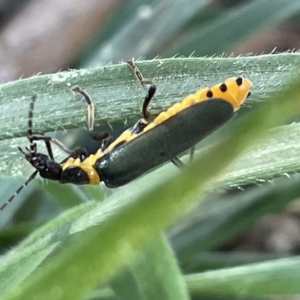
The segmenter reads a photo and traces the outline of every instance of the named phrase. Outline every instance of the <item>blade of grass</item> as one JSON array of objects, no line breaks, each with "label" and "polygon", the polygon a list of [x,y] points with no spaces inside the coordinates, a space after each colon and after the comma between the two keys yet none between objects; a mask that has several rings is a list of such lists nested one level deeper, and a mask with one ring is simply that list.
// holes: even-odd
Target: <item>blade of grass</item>
[{"label": "blade of grass", "polygon": [[130,263],[122,269],[112,281],[110,285],[112,288],[116,296],[126,300],[133,300],[154,299],[177,300],[189,299],[186,287],[172,251],[163,234],[159,234],[146,245],[145,251],[140,251],[136,258]]},{"label": "blade of grass", "polygon": [[[75,68],[81,68],[86,67],[96,54],[100,44],[107,43],[107,42],[111,37],[117,34],[121,29],[132,14],[138,7],[151,5],[157,0],[133,0],[131,1],[126,1],[120,2],[113,12],[106,18],[108,18],[98,31],[94,36],[92,41],[88,44],[79,56]],[[99,65],[102,63],[98,60],[97,65]],[[123,59],[123,57],[118,60],[119,61]],[[111,50],[114,51],[114,49]]]},{"label": "blade of grass", "polygon": [[193,256],[193,261],[190,261],[190,268],[188,269],[184,268],[182,273],[186,274],[199,273],[203,271],[209,271],[216,270],[224,268],[230,268],[243,265],[254,263],[262,262],[279,259],[286,258],[289,256],[284,254],[253,252],[241,251],[226,252],[214,251],[209,252],[200,252],[196,255]]},{"label": "blade of grass", "polygon": [[43,187],[52,197],[54,201],[58,203],[61,207],[65,209],[70,208],[83,203],[87,201],[88,199],[81,188],[79,186],[71,185],[63,185],[57,186],[57,182],[51,181],[47,181],[47,184],[46,189],[44,184],[40,184],[43,182],[39,180],[38,179],[39,186]]},{"label": "blade of grass", "polygon": [[253,183],[261,183],[279,176],[288,176],[299,171],[300,171],[300,161],[297,154],[300,150],[300,123],[295,123],[282,126],[269,131],[260,139],[256,145],[252,147],[246,152],[236,161],[226,169],[214,183],[214,187],[225,187],[245,185]]},{"label": "blade of grass", "polygon": [[[255,30],[268,26],[277,24],[281,21],[293,16],[300,10],[300,2],[296,1],[284,2],[280,0],[274,0],[271,2],[267,0],[255,0],[240,6],[240,8],[235,7],[227,12],[221,17],[211,21],[208,25],[201,24],[201,27],[196,28],[193,33],[186,34],[183,39],[177,41],[177,45],[173,45],[173,48],[168,51],[164,54],[167,58],[177,54],[189,56],[193,53],[198,56],[203,56],[221,54],[233,48],[233,46],[255,32]],[[225,28],[227,30],[219,30]]]},{"label": "blade of grass", "polygon": [[[26,297],[41,297],[45,299],[78,299],[97,283],[108,279],[122,266],[132,258],[136,252],[172,221],[195,200],[195,194],[200,195],[203,191],[205,185],[216,176],[218,172],[238,155],[265,130],[282,122],[293,115],[300,109],[299,97],[300,91],[299,79],[291,85],[289,89],[284,89],[274,97],[273,103],[268,106],[268,115],[264,106],[244,118],[232,126],[232,134],[221,141],[200,159],[177,176],[171,180],[158,184],[156,188],[146,193],[141,197],[132,197],[126,202],[124,198],[117,199],[119,204],[107,218],[94,227],[84,230],[84,234],[76,235],[75,239],[65,244],[61,252],[40,270],[27,279],[25,283],[12,291],[3,299],[20,299],[26,295]],[[117,205],[112,200],[106,207]],[[105,206],[99,205],[103,215]],[[100,212],[96,209],[92,212],[96,215]],[[81,276],[84,269],[85,276]],[[90,214],[86,217],[91,218]]]},{"label": "blade of grass", "polygon": [[[20,154],[17,148],[27,146],[29,141],[25,138],[11,138],[17,136],[26,135],[29,103],[33,93],[38,95],[34,116],[34,132],[44,133],[50,130],[79,127],[86,124],[86,107],[81,102],[76,101],[67,84],[78,84],[88,92],[92,98],[96,108],[96,123],[107,122],[111,119],[123,119],[136,114],[139,118],[142,98],[139,85],[126,66],[123,64],[95,69],[65,72],[49,75],[38,76],[5,84],[0,87],[0,108],[3,113],[0,117],[0,175],[28,176],[33,170]],[[249,77],[254,83],[253,96],[247,101],[248,105],[268,97],[269,93],[280,88],[300,70],[300,53],[287,53],[278,55],[269,55],[253,57],[225,58],[205,58],[171,59],[147,61],[138,63],[139,67],[145,76],[153,78],[158,87],[156,98],[152,103],[151,113],[156,113],[202,86],[207,86],[223,80],[228,77],[243,75]],[[56,151],[55,156],[58,160],[65,157],[60,152]],[[17,109],[11,110],[11,106]]]},{"label": "blade of grass", "polygon": [[300,290],[299,282],[300,274],[300,258],[297,257],[280,259],[237,267],[215,271],[212,271],[199,274],[193,274],[185,276],[189,290],[192,295],[210,294],[229,295],[255,295],[259,296],[268,295],[286,295],[299,294]]},{"label": "blade of grass", "polygon": [[83,63],[83,67],[94,67],[104,63],[113,62],[117,62],[121,60],[130,60],[132,56],[137,57],[145,56],[164,42],[173,35],[200,10],[204,8],[209,2],[208,0],[200,0],[196,1],[190,0],[175,1],[165,0],[155,1],[148,5],[137,5],[132,11],[131,15],[122,25],[117,32],[106,40],[104,45],[101,45],[96,53]]},{"label": "blade of grass", "polygon": [[[12,289],[17,285],[32,272],[32,270],[36,269],[43,260],[59,246],[61,241],[67,238],[72,232],[72,224],[81,216],[86,212],[94,208],[96,203],[91,201],[89,202],[69,210],[61,214],[59,218],[55,218],[31,234],[27,239],[22,242],[14,249],[5,254],[0,257],[0,288],[1,292],[5,293],[5,291]],[[22,271],[16,271],[21,267]],[[36,255],[40,259],[35,259]]]},{"label": "blade of grass", "polygon": [[211,201],[201,206],[194,213],[198,212],[199,214],[194,222],[186,222],[186,225],[171,238],[174,249],[182,266],[187,270],[194,265],[194,257],[199,253],[216,247],[229,238],[251,226],[259,218],[268,213],[276,212],[289,202],[294,200],[300,194],[299,177],[291,179],[285,178],[275,181],[274,185],[266,185],[259,188],[255,187],[246,193],[239,193],[235,196],[224,197],[221,201]]},{"label": "blade of grass", "polygon": [[[0,85],[0,108],[3,113],[0,119],[0,127],[1,131],[0,140],[8,139],[26,134],[29,105],[32,95],[37,94],[38,98],[36,102],[34,114],[34,128],[40,133],[61,129],[81,127],[86,124],[86,105],[81,101],[76,101],[74,94],[70,90],[68,85],[78,84],[88,92],[96,106],[96,116],[95,121],[101,123],[111,120],[124,119],[135,114],[139,117],[143,96],[139,85],[126,64],[118,64],[95,69],[77,70],[49,75],[36,76]],[[156,60],[139,62],[137,64],[145,77],[152,78],[159,88],[156,94],[157,101],[153,101],[152,106],[153,112],[157,112],[177,101],[183,96],[200,88],[222,81],[228,77],[243,75],[248,77],[254,82],[253,91],[254,97],[249,98],[248,104],[264,97],[270,92],[281,87],[298,72],[300,64],[300,53],[284,53],[283,54],[248,57],[226,58],[183,58]]]}]

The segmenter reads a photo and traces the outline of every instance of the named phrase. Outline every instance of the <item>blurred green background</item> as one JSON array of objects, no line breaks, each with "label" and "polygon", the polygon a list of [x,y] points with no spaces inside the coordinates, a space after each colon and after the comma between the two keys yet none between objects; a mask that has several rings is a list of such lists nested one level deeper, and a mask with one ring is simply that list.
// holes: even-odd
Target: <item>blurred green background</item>
[{"label": "blurred green background", "polygon": [[[300,41],[300,1],[258,0],[247,1],[171,0],[133,0],[129,1],[113,0],[60,1],[56,0],[0,0],[0,83],[5,83],[39,74],[50,74],[64,70],[102,67],[121,63],[132,58],[147,60],[177,57],[235,57],[298,51]],[[300,163],[295,162],[287,168],[283,158],[291,157],[296,160],[299,155],[298,148],[299,128],[295,124],[295,129],[290,127],[272,135],[250,155],[249,161],[242,163],[240,169],[245,174],[233,174],[239,167],[228,173],[233,175],[233,179],[225,176],[205,197],[201,204],[196,201],[183,218],[168,226],[166,236],[156,237],[157,246],[150,250],[141,259],[165,268],[164,263],[171,266],[166,275],[141,266],[135,261],[117,274],[110,282],[105,281],[85,299],[175,299],[175,293],[178,299],[295,299],[300,292],[293,285],[282,292],[276,290],[276,280],[266,290],[256,285],[247,288],[247,282],[255,281],[255,276],[234,267],[254,263],[273,261],[276,267],[257,272],[269,278],[269,284],[282,268],[282,280],[278,279],[278,286],[285,286],[286,282],[299,282],[299,271],[291,269],[300,251],[300,204],[297,193],[288,193],[286,186],[297,182]],[[117,192],[100,187],[86,187],[61,186],[56,183],[34,180],[0,215],[0,250],[3,255],[37,229],[60,214],[83,203],[83,208],[90,199],[100,201],[126,193],[132,195],[141,191],[140,186],[156,177],[165,175],[145,175],[143,181]],[[91,142],[84,129],[76,129],[50,132],[71,148],[80,144],[92,154],[99,145]],[[25,179],[6,174],[0,178],[0,203],[4,202]],[[116,136],[138,119],[138,114],[118,120],[101,123],[101,129],[106,130]],[[249,77],[254,76],[256,63],[264,73],[258,59],[253,61],[253,70],[248,60],[245,70],[239,65],[244,62],[233,61],[232,76],[239,74]],[[269,84],[265,80],[253,95],[256,101],[244,108],[242,115],[258,106],[270,95],[261,88]],[[266,79],[275,85],[274,75],[276,71],[280,73],[289,62],[287,58],[278,64],[270,59],[274,71],[265,72]],[[220,270],[231,266],[222,273],[217,273],[206,287],[201,290],[203,272],[209,270]],[[0,276],[23,271],[12,268],[17,262],[9,266],[9,255],[1,260],[9,272]],[[222,131],[204,141],[203,146],[208,147],[222,136]],[[245,276],[243,290],[238,288],[239,283],[234,276],[241,271]],[[234,278],[235,288],[231,289],[222,284],[222,278]],[[182,69],[175,66],[169,76],[183,74],[183,89],[186,84]],[[213,58],[211,63],[217,66],[212,72],[213,77],[224,77]],[[172,292],[163,291],[158,282],[171,286],[176,285]],[[280,201],[270,205],[271,199],[279,195],[281,190],[285,192]],[[272,173],[272,165],[262,170],[266,165],[266,157],[270,157],[276,172]],[[281,266],[282,258],[292,258],[289,274],[289,265]],[[166,166],[156,174],[168,173],[172,166]],[[255,167],[262,155],[262,167],[258,171]],[[252,166],[254,170],[251,178],[248,166]],[[157,277],[157,282],[149,280],[144,278]],[[282,153],[272,159],[272,152]],[[113,76],[108,83],[113,88]],[[159,74],[154,74],[155,79],[159,82]],[[284,146],[292,140],[290,148]],[[279,80],[291,79],[288,75]],[[157,259],[157,251],[163,254]],[[23,281],[15,278],[16,284]],[[177,90],[179,80],[175,78]],[[11,278],[10,289],[14,287]],[[297,116],[289,122],[297,121]],[[80,270],[84,277],[86,271]],[[277,85],[284,87],[281,81]],[[81,217],[84,212],[77,212]],[[148,71],[146,76],[152,78]],[[173,94],[167,90],[165,94]],[[8,160],[12,158],[8,152]]]}]

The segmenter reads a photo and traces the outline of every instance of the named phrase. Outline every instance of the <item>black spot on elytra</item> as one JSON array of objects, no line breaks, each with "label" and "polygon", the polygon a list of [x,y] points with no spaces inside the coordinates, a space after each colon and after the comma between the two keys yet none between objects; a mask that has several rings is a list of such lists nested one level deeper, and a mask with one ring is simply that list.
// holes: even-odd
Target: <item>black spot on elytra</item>
[{"label": "black spot on elytra", "polygon": [[221,88],[219,89],[223,92],[226,92],[227,91],[227,87],[225,83],[222,83],[219,88]]},{"label": "black spot on elytra", "polygon": [[209,90],[206,94],[207,99],[208,98],[212,98],[213,96],[213,94],[211,90]]},{"label": "black spot on elytra", "polygon": [[243,78],[240,77],[239,76],[236,80],[237,85],[240,86],[241,86],[243,82]]}]

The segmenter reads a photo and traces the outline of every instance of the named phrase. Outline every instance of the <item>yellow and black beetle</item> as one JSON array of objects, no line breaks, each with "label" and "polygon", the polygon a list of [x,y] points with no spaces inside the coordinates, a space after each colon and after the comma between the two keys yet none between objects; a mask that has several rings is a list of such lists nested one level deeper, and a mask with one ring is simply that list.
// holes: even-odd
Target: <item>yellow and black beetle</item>
[{"label": "yellow and black beetle", "polygon": [[[32,136],[32,114],[36,97],[33,97],[30,107],[28,126],[28,137],[30,145],[26,152],[20,149],[26,158],[36,170],[28,179],[0,208],[1,210],[39,173],[41,177],[65,183],[70,183],[78,185],[85,184],[97,184],[103,181],[109,188],[115,188],[124,185],[165,162],[170,160],[178,167],[183,166],[177,155],[191,148],[198,142],[229,120],[244,102],[249,95],[252,84],[247,78],[237,77],[230,78],[209,88],[201,89],[187,96],[180,102],[176,103],[165,111],[160,113],[152,122],[147,122],[149,115],[147,108],[155,93],[156,87],[151,81],[144,78],[133,61],[129,61],[128,64],[142,85],[149,85],[143,104],[143,117],[133,127],[126,130],[114,141],[106,134],[100,136],[105,139],[100,149],[94,154],[88,156],[83,148],[77,148],[73,151],[68,150],[57,140],[44,136]],[[73,87],[73,90],[82,94],[88,105],[88,124],[89,130],[93,129],[93,119],[94,108],[90,98],[80,87]],[[53,157],[51,147],[51,141],[68,153],[68,157],[61,163],[56,162]],[[48,150],[48,155],[37,152],[36,140],[44,140]]]}]

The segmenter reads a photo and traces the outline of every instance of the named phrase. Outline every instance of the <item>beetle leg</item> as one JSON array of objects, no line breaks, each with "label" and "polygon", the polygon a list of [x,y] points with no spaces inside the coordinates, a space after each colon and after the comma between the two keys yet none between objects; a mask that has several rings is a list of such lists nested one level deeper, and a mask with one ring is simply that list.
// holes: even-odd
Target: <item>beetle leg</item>
[{"label": "beetle leg", "polygon": [[146,95],[143,102],[142,109],[142,114],[144,119],[147,120],[148,120],[149,116],[148,106],[150,102],[153,98],[156,91],[156,85],[149,79],[145,79],[142,74],[137,67],[134,61],[134,59],[131,59],[133,60],[127,62],[128,65],[133,72],[140,83],[146,90]]},{"label": "beetle leg", "polygon": [[94,131],[94,117],[95,113],[94,109],[94,105],[91,100],[89,96],[83,89],[78,86],[72,86],[71,89],[72,91],[77,92],[83,96],[87,104],[87,120],[88,130],[90,135],[93,140],[99,141],[103,140],[101,148],[103,150],[111,143],[112,139],[112,137],[106,132],[102,131],[96,132],[98,131]]}]

